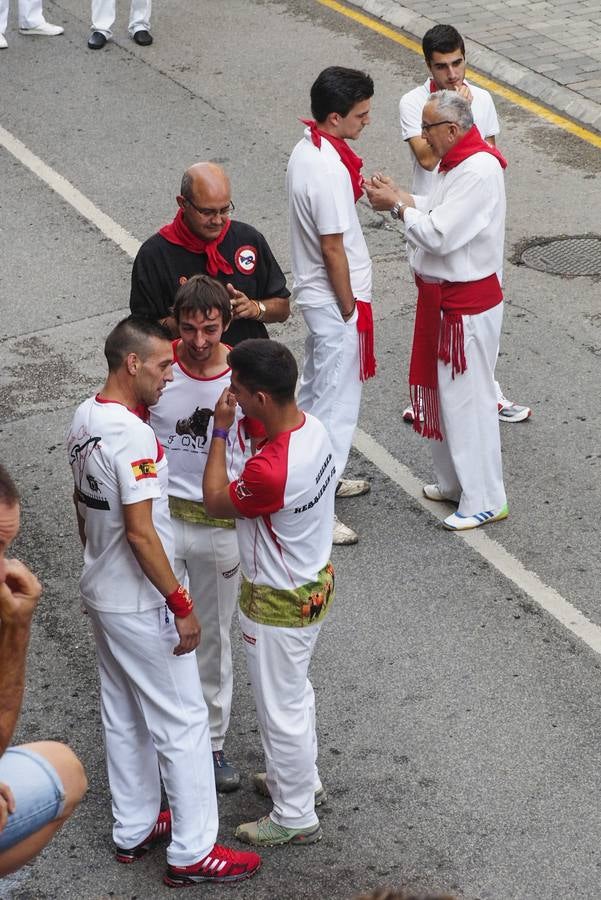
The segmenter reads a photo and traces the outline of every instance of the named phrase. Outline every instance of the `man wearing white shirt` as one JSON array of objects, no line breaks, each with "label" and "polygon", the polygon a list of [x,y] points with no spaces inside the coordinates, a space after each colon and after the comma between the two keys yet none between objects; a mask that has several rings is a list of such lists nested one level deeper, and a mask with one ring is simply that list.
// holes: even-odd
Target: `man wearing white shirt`
[{"label": "man wearing white shirt", "polygon": [[[411,193],[415,195],[428,195],[432,187],[433,174],[440,160],[421,133],[422,110],[432,93],[441,90],[455,90],[470,103],[474,122],[482,137],[494,146],[500,127],[493,101],[488,91],[468,83],[465,79],[465,49],[462,37],[454,27],[449,25],[436,25],[425,34],[422,43],[425,60],[430,74],[424,83],[402,96],[400,102],[400,122],[402,139],[408,144],[412,154],[413,172]],[[526,420],[531,414],[531,408],[514,403],[505,398],[499,384],[495,381],[499,419],[504,422],[513,423]],[[413,421],[412,405],[403,411],[403,418],[409,422]]]},{"label": "man wearing white shirt", "polygon": [[503,256],[505,219],[504,160],[500,153],[482,138],[474,124],[469,102],[455,91],[435,92],[423,109],[422,132],[439,162],[429,197],[408,194],[379,174],[365,187],[374,209],[389,210],[404,221],[411,265],[418,285],[418,302],[410,371],[410,382],[416,430],[430,438],[437,482],[423,488],[428,499],[456,501],[459,510],[445,519],[447,529],[462,530],[506,518],[508,511],[503,482],[498,418],[495,408],[494,368],[502,321],[502,295],[500,284]]}]

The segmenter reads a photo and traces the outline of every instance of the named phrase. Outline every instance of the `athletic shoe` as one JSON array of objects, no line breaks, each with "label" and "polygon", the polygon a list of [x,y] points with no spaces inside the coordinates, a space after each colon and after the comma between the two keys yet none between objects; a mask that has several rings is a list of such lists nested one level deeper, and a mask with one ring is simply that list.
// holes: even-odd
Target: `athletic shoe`
[{"label": "athletic shoe", "polygon": [[143,856],[161,839],[171,837],[171,811],[168,809],[160,812],[154,827],[146,839],[134,848],[128,849],[117,847],[115,849],[115,857],[118,862],[125,863],[132,863]]},{"label": "athletic shoe", "polygon": [[350,545],[358,543],[358,536],[355,531],[340,521],[336,515],[334,517],[333,544],[338,545]]},{"label": "athletic shoe", "polygon": [[503,507],[493,510],[486,511],[470,516],[464,516],[456,512],[445,519],[443,523],[444,527],[451,530],[464,530],[471,529],[493,522],[505,519],[508,515],[508,504],[506,503]]},{"label": "athletic shoe", "polygon": [[182,887],[208,881],[220,883],[233,882],[249,878],[257,872],[261,864],[261,857],[253,852],[239,852],[226,847],[215,844],[211,852],[198,862],[188,866],[176,866],[169,864],[163,879],[164,883],[171,887]]},{"label": "athletic shoe", "polygon": [[8,42],[7,42],[4,34],[0,33],[0,49],[6,49],[8,46]]},{"label": "athletic shoe", "polygon": [[370,483],[366,480],[361,479],[355,480],[341,478],[337,485],[335,494],[336,498],[344,498],[360,496],[368,493],[371,488]]},{"label": "athletic shoe", "polygon": [[219,750],[212,752],[216,787],[217,791],[221,793],[226,793],[234,791],[240,786],[240,774],[232,764],[225,758],[223,750]]},{"label": "athletic shoe", "polygon": [[64,28],[61,26],[54,25],[45,21],[44,20],[41,24],[32,28],[19,28],[19,32],[24,35],[56,36],[60,35],[64,33]]},{"label": "athletic shoe", "polygon": [[262,847],[268,847],[288,844],[293,845],[306,845],[318,842],[324,836],[319,822],[315,825],[305,828],[295,829],[282,826],[273,821],[269,815],[255,821],[239,825],[235,832],[235,837],[243,842]]},{"label": "athletic shoe", "polygon": [[[267,785],[267,778],[266,773],[262,772],[260,773],[255,773],[252,777],[253,786],[256,792],[266,797],[272,798]],[[320,787],[315,790],[315,807],[319,806],[327,802],[327,794],[324,787],[321,784]]]},{"label": "athletic shoe", "polygon": [[402,415],[403,420],[407,423],[412,424],[415,418],[412,403],[403,410]]},{"label": "athletic shoe", "polygon": [[498,412],[499,420],[504,422],[513,423],[524,421],[531,416],[532,410],[528,407],[516,404],[506,398],[501,394],[498,399]]},{"label": "athletic shoe", "polygon": [[427,484],[423,486],[422,490],[425,497],[433,501],[443,501],[455,503],[458,502],[457,498],[444,494],[438,484]]}]

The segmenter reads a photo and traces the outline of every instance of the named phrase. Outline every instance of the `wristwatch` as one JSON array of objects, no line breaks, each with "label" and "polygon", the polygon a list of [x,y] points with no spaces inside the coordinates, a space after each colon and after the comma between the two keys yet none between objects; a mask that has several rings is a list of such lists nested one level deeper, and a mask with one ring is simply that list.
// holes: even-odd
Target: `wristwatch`
[{"label": "wristwatch", "polygon": [[406,206],[407,205],[401,202],[402,201],[397,201],[394,205],[390,211],[391,217],[396,220],[399,220],[401,217],[401,213]]},{"label": "wristwatch", "polygon": [[257,305],[259,308],[259,313],[257,317],[256,316],[256,321],[263,322],[266,312],[266,308],[265,304],[261,301],[256,301]]}]

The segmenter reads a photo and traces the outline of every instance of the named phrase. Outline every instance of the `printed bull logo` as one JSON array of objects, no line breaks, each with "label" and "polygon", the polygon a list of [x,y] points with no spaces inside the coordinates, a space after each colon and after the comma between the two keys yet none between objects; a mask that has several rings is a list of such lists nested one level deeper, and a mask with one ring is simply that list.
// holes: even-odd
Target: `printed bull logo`
[{"label": "printed bull logo", "polygon": [[202,446],[206,445],[208,424],[213,413],[210,409],[197,407],[192,415],[187,418],[177,420],[175,430],[178,435],[189,435],[195,438],[202,438]]},{"label": "printed bull logo", "polygon": [[250,245],[239,247],[234,256],[234,261],[237,269],[244,275],[252,275],[255,271],[257,263],[257,252],[256,248]]}]

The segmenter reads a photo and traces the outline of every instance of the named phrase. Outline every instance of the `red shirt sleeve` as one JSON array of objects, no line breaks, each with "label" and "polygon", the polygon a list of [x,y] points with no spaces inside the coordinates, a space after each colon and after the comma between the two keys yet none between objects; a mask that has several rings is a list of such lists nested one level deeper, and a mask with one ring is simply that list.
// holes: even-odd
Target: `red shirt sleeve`
[{"label": "red shirt sleeve", "polygon": [[239,478],[229,484],[230,499],[240,514],[246,518],[254,518],[274,513],[283,508],[287,474],[289,432],[266,446],[262,451],[248,460]]}]

